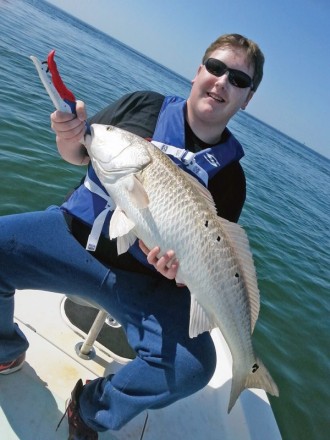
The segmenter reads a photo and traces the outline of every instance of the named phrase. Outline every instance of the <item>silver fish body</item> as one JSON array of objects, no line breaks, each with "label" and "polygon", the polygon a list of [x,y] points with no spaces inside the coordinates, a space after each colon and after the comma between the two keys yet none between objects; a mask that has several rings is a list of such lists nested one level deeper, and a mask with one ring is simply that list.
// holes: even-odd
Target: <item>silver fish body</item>
[{"label": "silver fish body", "polygon": [[194,179],[184,172],[150,142],[132,134],[111,126],[92,125],[92,136],[86,144],[94,168],[100,180],[116,204],[116,208],[110,224],[110,238],[117,238],[118,252],[124,253],[138,236],[150,249],[158,245],[162,251],[173,249],[179,261],[177,280],[187,285],[191,295],[191,302],[189,336],[193,337],[215,327],[219,327],[230,349],[233,360],[233,378],[228,413],[244,388],[261,388],[273,395],[278,395],[277,387],[261,360],[254,353],[251,336],[258,316],[260,302],[255,269],[247,237],[242,227],[218,217],[210,193]]}]

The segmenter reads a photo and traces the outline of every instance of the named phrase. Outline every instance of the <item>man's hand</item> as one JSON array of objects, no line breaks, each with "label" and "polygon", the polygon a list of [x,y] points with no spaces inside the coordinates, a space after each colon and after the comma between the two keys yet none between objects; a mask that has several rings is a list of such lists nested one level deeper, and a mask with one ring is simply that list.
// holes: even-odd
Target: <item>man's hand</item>
[{"label": "man's hand", "polygon": [[84,147],[81,142],[84,136],[86,128],[85,121],[87,117],[84,103],[81,101],[76,101],[76,109],[77,115],[60,111],[56,111],[51,114],[51,127],[56,134],[56,139],[58,150],[63,159],[72,164],[79,165],[87,164],[89,162],[89,158]]},{"label": "man's hand", "polygon": [[140,239],[139,241],[139,245],[141,249],[147,256],[147,260],[150,264],[154,266],[156,270],[164,276],[169,279],[175,279],[178,270],[179,264],[178,260],[176,259],[174,251],[172,250],[167,251],[164,255],[159,258],[157,256],[161,249],[157,246],[150,250],[145,245]]},{"label": "man's hand", "polygon": [[173,280],[176,276],[178,270],[179,264],[178,260],[175,257],[174,251],[170,250],[163,255],[159,258],[156,256],[159,254],[160,250],[159,246],[157,246],[152,249],[148,249],[146,245],[139,239],[139,245],[142,250],[147,256],[148,263],[153,265],[156,270],[170,280]]}]

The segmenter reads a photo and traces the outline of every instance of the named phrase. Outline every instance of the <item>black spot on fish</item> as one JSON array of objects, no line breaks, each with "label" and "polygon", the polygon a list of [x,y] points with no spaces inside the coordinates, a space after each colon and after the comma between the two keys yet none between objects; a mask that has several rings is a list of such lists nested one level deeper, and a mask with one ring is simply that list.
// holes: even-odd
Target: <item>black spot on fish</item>
[{"label": "black spot on fish", "polygon": [[255,363],[252,367],[252,372],[254,373],[259,369],[259,365]]},{"label": "black spot on fish", "polygon": [[208,227],[208,220],[206,220],[205,225],[205,227]]},{"label": "black spot on fish", "polygon": [[239,278],[239,274],[237,273],[235,273],[235,277],[238,278]]},{"label": "black spot on fish", "polygon": [[217,238],[218,243],[219,241],[220,243],[221,238],[219,235]]}]

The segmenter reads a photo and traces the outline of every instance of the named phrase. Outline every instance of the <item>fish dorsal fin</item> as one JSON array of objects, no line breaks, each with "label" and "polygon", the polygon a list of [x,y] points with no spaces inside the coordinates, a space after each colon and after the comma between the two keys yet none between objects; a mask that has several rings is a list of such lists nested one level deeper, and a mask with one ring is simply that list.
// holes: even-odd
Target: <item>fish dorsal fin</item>
[{"label": "fish dorsal fin", "polygon": [[260,297],[258,288],[256,271],[247,235],[243,228],[237,224],[228,221],[219,217],[221,224],[231,243],[243,274],[249,301],[251,316],[251,334],[253,331],[258,317],[260,306]]},{"label": "fish dorsal fin", "polygon": [[[110,239],[117,238],[117,248],[118,254],[126,252],[132,242],[132,235],[131,230],[134,228],[135,224],[129,219],[121,208],[117,206],[111,218],[109,229],[109,233]],[[134,238],[133,242],[136,240]]]},{"label": "fish dorsal fin", "polygon": [[149,199],[146,191],[142,184],[135,175],[131,175],[126,178],[125,179],[125,186],[129,193],[130,198],[132,202],[137,208],[141,209],[146,208],[149,204]]},{"label": "fish dorsal fin", "polygon": [[204,198],[208,204],[209,209],[216,215],[217,215],[217,213],[214,201],[212,196],[209,190],[203,185],[193,176],[185,171],[181,169],[180,170],[184,176],[194,187],[200,194],[200,195],[204,197]]},{"label": "fish dorsal fin", "polygon": [[201,305],[197,302],[195,295],[191,293],[190,319],[189,328],[189,337],[192,338],[197,336],[202,333],[206,331],[211,331],[215,327],[210,321],[205,311]]}]

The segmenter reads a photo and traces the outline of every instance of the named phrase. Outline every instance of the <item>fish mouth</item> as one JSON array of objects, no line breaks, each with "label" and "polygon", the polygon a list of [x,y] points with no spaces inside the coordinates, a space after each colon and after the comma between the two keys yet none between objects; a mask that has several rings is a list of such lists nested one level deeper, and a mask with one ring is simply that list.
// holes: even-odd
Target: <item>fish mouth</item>
[{"label": "fish mouth", "polygon": [[209,92],[207,92],[207,96],[220,103],[224,103],[226,102],[224,98],[219,95],[215,93]]}]

